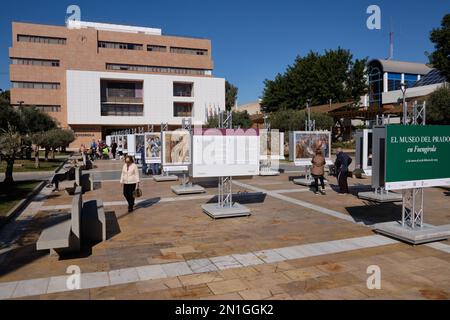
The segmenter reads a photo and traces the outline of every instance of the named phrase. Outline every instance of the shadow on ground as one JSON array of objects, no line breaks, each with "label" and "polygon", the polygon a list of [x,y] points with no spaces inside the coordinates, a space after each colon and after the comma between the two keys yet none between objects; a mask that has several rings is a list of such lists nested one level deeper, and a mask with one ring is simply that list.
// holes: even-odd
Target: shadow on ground
[{"label": "shadow on ground", "polygon": [[[265,193],[259,192],[250,193],[246,192],[238,192],[240,193],[233,194],[233,201],[242,204],[262,203],[265,201],[266,195]],[[211,198],[207,203],[217,203],[218,201],[218,196],[216,195]]]},{"label": "shadow on ground", "polygon": [[345,208],[355,221],[364,223],[366,225],[373,225],[379,223],[395,221],[401,220],[401,215],[402,205],[398,204],[390,203],[373,203],[369,202],[365,205],[361,206],[347,207]]}]

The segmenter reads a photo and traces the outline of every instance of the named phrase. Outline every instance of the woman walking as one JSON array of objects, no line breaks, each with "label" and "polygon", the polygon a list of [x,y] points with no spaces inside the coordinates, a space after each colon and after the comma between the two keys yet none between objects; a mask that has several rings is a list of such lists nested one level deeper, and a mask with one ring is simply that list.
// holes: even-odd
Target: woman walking
[{"label": "woman walking", "polygon": [[314,193],[317,194],[319,193],[319,187],[318,183],[320,179],[321,187],[321,194],[325,194],[324,177],[324,169],[326,162],[321,149],[317,148],[315,152],[315,154],[311,162],[312,162],[312,168],[311,173],[314,179]]},{"label": "woman walking", "polygon": [[140,181],[138,168],[131,156],[125,156],[125,163],[122,169],[122,172],[120,182],[123,186],[123,193],[128,203],[128,212],[132,212],[134,208],[135,200],[133,193],[139,186]]}]

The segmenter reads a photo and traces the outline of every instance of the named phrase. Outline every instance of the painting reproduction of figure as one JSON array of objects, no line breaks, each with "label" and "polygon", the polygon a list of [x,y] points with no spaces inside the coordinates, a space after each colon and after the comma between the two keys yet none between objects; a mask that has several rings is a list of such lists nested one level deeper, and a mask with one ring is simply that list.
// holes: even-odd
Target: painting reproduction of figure
[{"label": "painting reproduction of figure", "polygon": [[118,149],[121,150],[123,149],[123,136],[118,136]]},{"label": "painting reproduction of figure", "polygon": [[128,150],[128,145],[127,136],[123,136],[123,148],[124,150]]},{"label": "painting reproduction of figure", "polygon": [[145,135],[145,154],[146,162],[153,163],[157,163],[161,162],[161,144],[160,133],[148,133],[146,134]]},{"label": "painting reproduction of figure", "polygon": [[143,134],[137,134],[135,140],[135,152],[136,156],[140,156],[141,152],[141,151],[144,147],[145,142]]},{"label": "painting reproduction of figure", "polygon": [[330,132],[295,132],[295,160],[304,159],[309,159],[313,158],[316,149],[320,148],[325,158],[329,159],[331,157],[330,150]]},{"label": "painting reproduction of figure", "polygon": [[164,141],[164,159],[163,164],[176,165],[185,165],[190,164],[190,149],[191,145],[190,140],[190,133],[186,131],[175,131],[171,132],[165,132],[163,137]]}]

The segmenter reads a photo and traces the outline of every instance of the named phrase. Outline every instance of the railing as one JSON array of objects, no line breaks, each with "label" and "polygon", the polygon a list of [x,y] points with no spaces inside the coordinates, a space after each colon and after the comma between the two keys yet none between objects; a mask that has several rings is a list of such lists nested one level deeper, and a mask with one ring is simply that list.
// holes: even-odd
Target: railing
[{"label": "railing", "polygon": [[175,91],[174,94],[175,97],[192,97],[192,91]]},{"label": "railing", "polygon": [[102,99],[102,103],[120,103],[139,104],[143,104],[143,98],[137,97],[120,97],[112,96],[108,96]]}]

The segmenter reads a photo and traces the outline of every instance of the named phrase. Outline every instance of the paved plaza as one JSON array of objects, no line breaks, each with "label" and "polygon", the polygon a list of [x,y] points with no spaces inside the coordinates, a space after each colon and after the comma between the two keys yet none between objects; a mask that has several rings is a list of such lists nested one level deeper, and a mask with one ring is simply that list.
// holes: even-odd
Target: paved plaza
[{"label": "paved plaza", "polygon": [[[251,209],[253,215],[246,217],[214,220],[202,212],[201,205],[215,200],[217,189],[216,181],[199,182],[207,189],[205,194],[176,196],[169,188],[179,182],[155,182],[149,177],[142,180],[143,195],[134,213],[128,213],[118,178],[122,163],[118,161],[95,161],[96,168],[90,172],[95,181],[95,190],[83,194],[83,200],[101,199],[104,203],[107,221],[107,241],[83,248],[80,254],[61,259],[44,251],[36,251],[36,242],[43,228],[62,220],[70,209],[72,197],[63,192],[51,193],[46,187],[33,200],[22,214],[3,228],[0,235],[0,299],[289,299],[450,299],[450,241],[413,246],[373,233],[375,223],[400,220],[401,203],[387,204],[374,204],[356,197],[357,192],[370,190],[370,179],[349,179],[351,195],[338,195],[336,178],[328,176],[327,195],[316,195],[308,189],[290,181],[301,174],[296,167],[286,167],[285,172],[278,176],[234,179],[233,184],[235,199]],[[434,225],[448,224],[450,216],[448,205],[449,188],[427,188],[425,192],[425,222]],[[81,289],[68,291],[66,287],[67,267],[76,265],[81,269]],[[367,268],[374,265],[379,266],[381,271],[381,289],[367,289]]]}]

